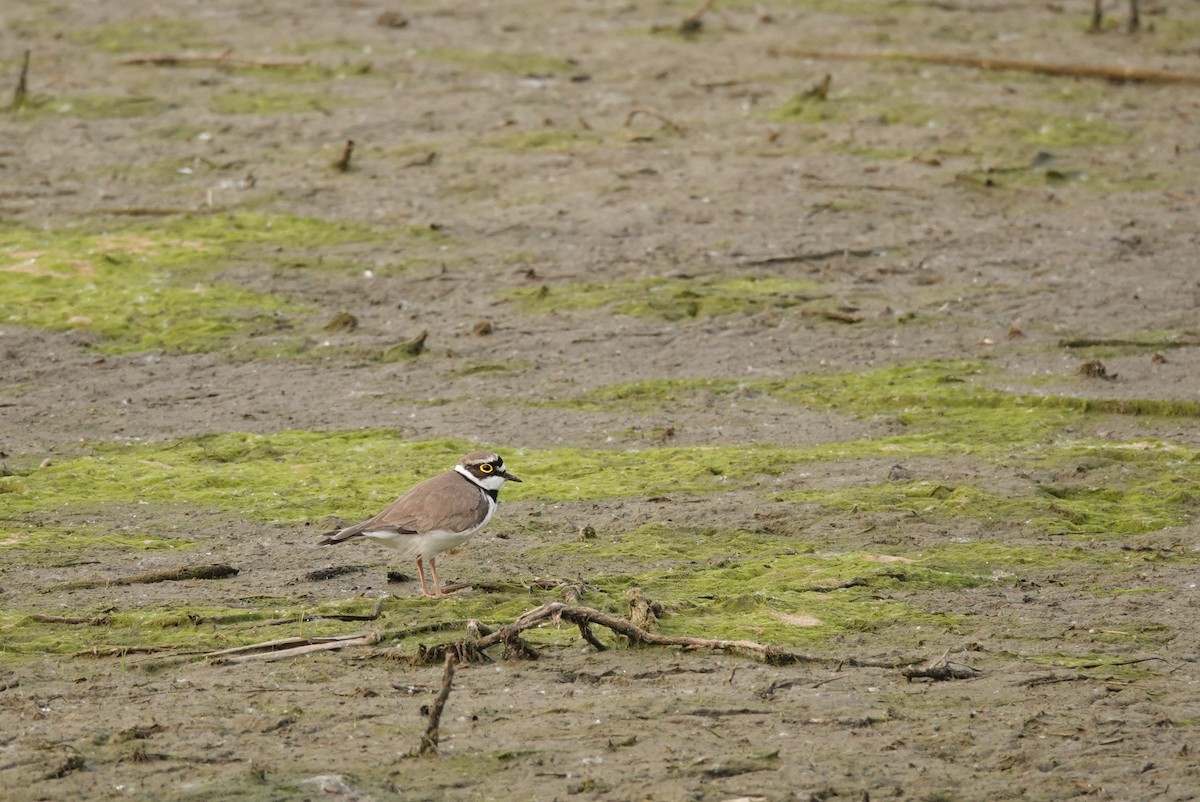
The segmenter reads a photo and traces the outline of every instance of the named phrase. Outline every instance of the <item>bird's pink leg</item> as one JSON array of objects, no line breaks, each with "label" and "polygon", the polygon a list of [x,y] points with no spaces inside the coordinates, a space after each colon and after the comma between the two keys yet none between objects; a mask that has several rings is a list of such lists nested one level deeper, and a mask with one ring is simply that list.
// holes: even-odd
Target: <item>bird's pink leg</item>
[{"label": "bird's pink leg", "polygon": [[440,588],[440,582],[436,570],[436,563],[435,558],[430,557],[429,563],[433,578],[434,593],[431,595],[435,598],[441,598],[443,595]]},{"label": "bird's pink leg", "polygon": [[[422,595],[427,597],[431,595],[427,588],[422,557],[417,556],[416,563],[422,590]],[[436,572],[435,575],[435,589],[436,587]],[[431,559],[431,569],[433,563]]]}]

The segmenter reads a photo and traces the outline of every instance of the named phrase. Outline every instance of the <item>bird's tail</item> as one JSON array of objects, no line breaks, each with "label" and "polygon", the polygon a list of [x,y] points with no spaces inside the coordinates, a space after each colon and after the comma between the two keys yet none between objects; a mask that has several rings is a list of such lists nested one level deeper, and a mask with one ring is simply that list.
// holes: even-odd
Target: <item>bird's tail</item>
[{"label": "bird's tail", "polygon": [[362,536],[362,531],[354,527],[341,530],[334,530],[329,532],[323,533],[322,538],[317,545],[334,545],[356,537]]}]

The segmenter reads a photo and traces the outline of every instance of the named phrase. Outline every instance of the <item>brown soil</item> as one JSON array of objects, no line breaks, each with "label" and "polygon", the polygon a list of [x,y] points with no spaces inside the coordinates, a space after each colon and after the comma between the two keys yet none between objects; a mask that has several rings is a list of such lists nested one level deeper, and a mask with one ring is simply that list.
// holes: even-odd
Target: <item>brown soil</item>
[{"label": "brown soil", "polygon": [[[223,278],[356,315],[355,342],[388,342],[426,330],[436,358],[381,365],[167,354],[98,357],[85,335],[0,326],[3,382],[23,389],[0,409],[0,448],[13,455],[69,454],[82,439],[167,438],[214,432],[396,427],[412,438],[452,437],[516,447],[649,447],[641,434],[672,427],[679,445],[840,440],[886,431],[888,424],[790,408],[758,396],[637,413],[594,413],[523,405],[619,382],[662,377],[769,377],[942,358],[992,359],[1019,384],[1057,374],[1078,394],[1195,400],[1200,390],[1200,348],[1173,348],[1162,363],[1140,353],[1104,357],[1112,382],[1078,383],[1079,355],[1055,346],[1061,338],[1187,329],[1196,326],[1200,101],[1191,87],[1100,83],[884,61],[816,61],[788,57],[788,49],[897,49],[1200,72],[1196,39],[1166,47],[1165,27],[1196,8],[1164,2],[1143,20],[1159,31],[1085,33],[1089,3],[716,3],[695,39],[650,30],[678,25],[695,7],[665,3],[302,2],[265,4],[228,0],[61,4],[35,0],[0,11],[0,58],[32,49],[31,91],[152,94],[172,102],[151,119],[49,117],[33,125],[0,116],[0,217],[29,226],[58,226],[120,210],[190,208],[239,208],[395,226],[436,226],[453,236],[444,262],[377,278],[239,267]],[[542,659],[460,667],[441,725],[441,755],[412,759],[443,670],[366,657],[364,649],[235,666],[192,663],[148,673],[132,658],[26,660],[0,676],[0,797],[15,799],[1063,799],[1197,799],[1195,722],[1200,719],[1196,586],[1184,567],[1148,565],[1143,583],[1174,588],[1168,595],[1099,597],[1077,592],[1087,577],[944,594],[944,606],[978,620],[969,637],[931,632],[924,658],[974,667],[979,676],[948,681],[908,680],[894,667],[770,666],[742,657],[659,649],[549,651]],[[1073,168],[1119,177],[1110,192],[1079,182],[987,187],[985,169],[1011,167],[952,127],[887,125],[853,116],[823,124],[772,121],[767,113],[829,73],[838,92],[905,92],[915,104],[949,107],[956,98],[1003,109],[1065,90],[1096,91],[1088,113],[1139,132],[1132,144],[1070,150]],[[328,43],[314,63],[371,62],[371,77],[311,86],[338,101],[308,113],[230,116],[211,111],[209,96],[258,81],[252,68],[118,66],[118,56],[79,44],[78,33],[150,15],[196,20],[214,52],[277,57],[295,43]],[[587,280],[750,273],[813,278],[853,322],[773,312],[675,322],[589,311],[531,316],[496,299],[499,291]],[[37,603],[70,611],[185,597],[199,604],[294,593],[298,575],[329,563],[306,532],[249,521],[232,510],[191,520],[189,536],[211,542],[211,562],[239,566],[237,584],[197,581],[54,592]],[[758,495],[742,491],[686,504],[634,500],[572,505],[503,502],[490,531],[536,516],[564,534],[585,523],[620,532],[650,521],[752,526]],[[1036,633],[1065,645],[1100,617],[1116,630],[1125,616],[1181,628],[1137,676],[1052,668],[1014,659],[1010,639]],[[951,535],[914,517],[849,514],[816,522],[773,510],[778,525],[819,533],[834,548],[867,549],[882,536],[920,543]],[[580,567],[529,565],[513,540],[482,536],[444,563],[444,578],[486,579],[500,570],[553,577]],[[494,71],[426,54],[430,49],[547,54],[572,61],[564,74]],[[413,591],[382,580],[383,557],[357,545],[372,569],[303,588],[316,601]],[[15,605],[56,583],[95,574],[94,567],[5,566],[0,601]],[[599,136],[600,145],[532,148],[477,144],[547,130]],[[1158,435],[1195,446],[1200,439],[1187,421],[1117,423],[1112,438]],[[790,481],[839,488],[890,467],[861,461]],[[895,656],[885,638],[847,635],[837,653],[861,658]],[[112,576],[171,568],[178,558],[133,556],[103,567]],[[403,260],[403,249],[373,244],[340,255],[365,267]],[[516,377],[464,375],[464,365],[513,360],[530,366]],[[1145,538],[1147,549],[1197,542],[1191,526]],[[191,173],[144,181],[138,168],[170,162],[195,166]],[[214,133],[210,141],[145,135],[174,125]],[[950,477],[982,468],[949,461],[921,467]],[[356,140],[351,172],[331,170],[347,139]],[[104,526],[128,511],[72,513]],[[406,27],[379,24],[383,11],[404,12]],[[907,311],[926,316],[919,327],[899,323]],[[874,159],[862,150],[918,153]],[[1015,478],[992,465],[997,488]]]}]

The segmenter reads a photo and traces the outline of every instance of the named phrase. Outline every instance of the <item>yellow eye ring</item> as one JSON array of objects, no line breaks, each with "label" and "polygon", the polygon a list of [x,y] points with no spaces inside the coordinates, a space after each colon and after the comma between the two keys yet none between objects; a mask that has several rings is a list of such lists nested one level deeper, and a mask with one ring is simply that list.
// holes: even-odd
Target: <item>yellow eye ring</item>
[{"label": "yellow eye ring", "polygon": [[494,469],[490,463],[484,463],[479,466],[480,473],[488,474],[492,473]]}]

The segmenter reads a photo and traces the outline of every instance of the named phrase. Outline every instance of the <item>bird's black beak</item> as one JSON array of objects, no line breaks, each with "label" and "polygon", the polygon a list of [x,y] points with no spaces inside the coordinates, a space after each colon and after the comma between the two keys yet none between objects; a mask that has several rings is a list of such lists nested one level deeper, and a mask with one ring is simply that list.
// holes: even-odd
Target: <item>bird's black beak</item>
[{"label": "bird's black beak", "polygon": [[522,480],[513,474],[510,473],[506,470],[499,472],[500,476],[508,481],[516,482],[520,483]]}]

